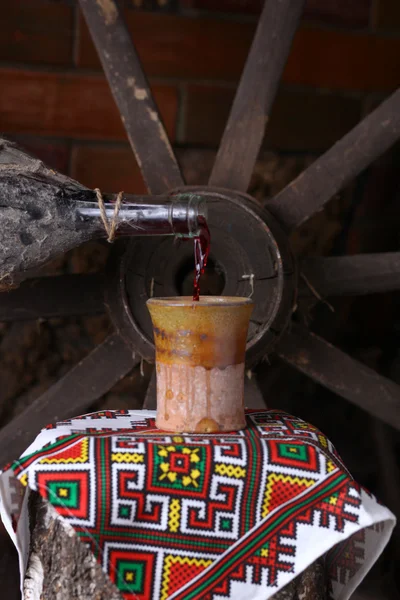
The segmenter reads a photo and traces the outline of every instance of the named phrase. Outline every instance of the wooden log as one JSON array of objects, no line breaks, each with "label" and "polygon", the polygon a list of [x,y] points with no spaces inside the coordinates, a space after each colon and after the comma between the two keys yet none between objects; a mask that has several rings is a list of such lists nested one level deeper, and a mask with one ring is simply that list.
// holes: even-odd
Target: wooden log
[{"label": "wooden log", "polygon": [[[24,582],[24,592],[30,591],[29,600],[94,600],[122,600],[122,595],[104,572],[90,550],[78,538],[69,524],[59,516],[53,507],[36,492],[31,492],[28,505],[31,539],[27,571]],[[324,560],[319,558],[289,584],[273,596],[273,600],[327,600]]]},{"label": "wooden log", "polygon": [[81,184],[48,168],[39,160],[32,157],[7,140],[0,138],[0,285],[3,290],[12,287],[28,276],[29,271],[45,263],[58,255],[79,245],[93,236],[93,225],[83,229],[77,229],[69,211],[67,197],[88,190]]}]

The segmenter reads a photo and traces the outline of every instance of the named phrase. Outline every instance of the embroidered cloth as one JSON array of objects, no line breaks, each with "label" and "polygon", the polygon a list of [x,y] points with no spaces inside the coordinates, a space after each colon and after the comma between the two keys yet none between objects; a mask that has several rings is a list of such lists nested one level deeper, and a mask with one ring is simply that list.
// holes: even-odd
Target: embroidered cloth
[{"label": "embroidered cloth", "polygon": [[16,479],[48,500],[90,548],[126,600],[223,600],[228,599],[267,600],[320,556],[324,556],[331,597],[336,600],[347,600],[385,547],[395,523],[394,515],[354,481],[329,440],[316,428],[300,419],[279,411],[247,411],[247,428],[243,431],[220,434],[170,434],[156,429],[154,411],[105,411],[82,416],[50,426],[41,433],[20,459],[7,467],[0,480],[2,517],[19,550],[22,577],[25,569],[27,549],[26,501],[17,492]]}]

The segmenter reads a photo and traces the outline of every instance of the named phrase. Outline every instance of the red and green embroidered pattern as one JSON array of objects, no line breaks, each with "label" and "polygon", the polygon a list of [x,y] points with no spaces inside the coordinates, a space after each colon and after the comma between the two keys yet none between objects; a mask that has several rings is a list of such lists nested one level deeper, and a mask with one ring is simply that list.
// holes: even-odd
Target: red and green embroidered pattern
[{"label": "red and green embroidered pattern", "polygon": [[[40,492],[73,527],[81,539],[90,546],[105,570],[127,600],[175,599],[184,600],[219,600],[243,596],[244,589],[248,598],[268,598],[319,555],[331,535],[331,547],[360,529],[360,509],[363,493],[347,473],[331,443],[314,427],[285,413],[274,411],[248,411],[246,430],[219,435],[171,435],[155,429],[154,418],[138,419],[137,413],[126,411],[102,411],[58,424],[61,436],[48,446],[15,462],[12,467],[21,482]],[[339,551],[330,568],[330,574],[340,582],[355,576],[358,563]],[[304,548],[308,545],[308,563],[304,564]],[[335,575],[335,568],[341,562],[340,577]]]}]

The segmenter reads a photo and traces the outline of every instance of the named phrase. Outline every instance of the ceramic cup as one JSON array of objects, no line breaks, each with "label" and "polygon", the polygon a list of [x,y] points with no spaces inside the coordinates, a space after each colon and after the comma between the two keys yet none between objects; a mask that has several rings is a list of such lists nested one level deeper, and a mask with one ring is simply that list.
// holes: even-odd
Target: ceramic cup
[{"label": "ceramic cup", "polygon": [[245,425],[244,402],[244,375],[246,339],[253,302],[248,298],[203,296],[199,302],[194,302],[191,297],[151,298],[147,302],[153,325],[156,354],[157,394],[157,412],[156,423],[159,428],[167,431],[207,433],[243,429]]}]

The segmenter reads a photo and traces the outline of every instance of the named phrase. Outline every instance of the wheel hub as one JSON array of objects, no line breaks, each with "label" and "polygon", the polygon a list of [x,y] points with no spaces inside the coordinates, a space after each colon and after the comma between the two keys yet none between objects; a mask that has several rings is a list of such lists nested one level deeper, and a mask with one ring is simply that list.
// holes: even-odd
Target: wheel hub
[{"label": "wheel hub", "polygon": [[[248,195],[225,190],[196,187],[183,187],[173,193],[193,193],[206,196],[208,201],[208,223],[211,233],[211,249],[208,267],[201,283],[202,294],[242,296],[252,296],[255,305],[249,329],[246,357],[249,366],[271,350],[290,319],[295,301],[295,264],[285,235],[273,217],[263,210],[258,202]],[[193,246],[190,240],[182,241],[167,237],[137,237],[130,242],[126,249],[119,250],[112,259],[114,275],[108,294],[108,304],[113,321],[121,334],[143,358],[150,361],[155,360],[151,320],[146,307],[146,300],[153,296],[191,295],[194,269]]]}]

